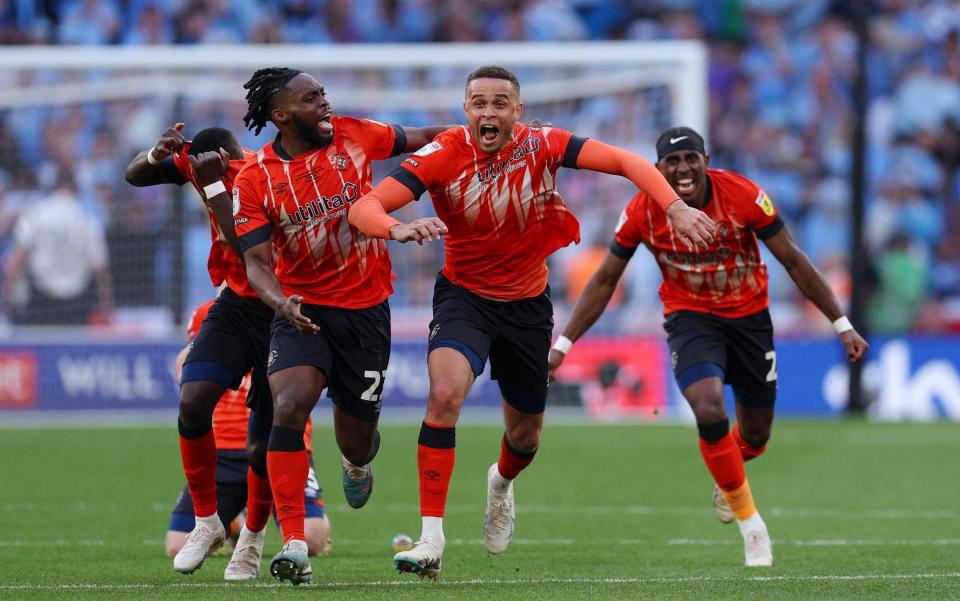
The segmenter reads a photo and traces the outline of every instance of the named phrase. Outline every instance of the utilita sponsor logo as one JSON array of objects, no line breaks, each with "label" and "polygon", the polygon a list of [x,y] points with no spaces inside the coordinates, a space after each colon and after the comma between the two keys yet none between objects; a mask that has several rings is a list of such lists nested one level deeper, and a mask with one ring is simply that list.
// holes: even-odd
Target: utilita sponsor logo
[{"label": "utilita sponsor logo", "polygon": [[330,197],[322,196],[308,202],[289,215],[291,223],[298,224],[323,218],[327,214],[344,208],[348,204],[359,198],[359,187],[351,181],[344,184],[340,194]]}]

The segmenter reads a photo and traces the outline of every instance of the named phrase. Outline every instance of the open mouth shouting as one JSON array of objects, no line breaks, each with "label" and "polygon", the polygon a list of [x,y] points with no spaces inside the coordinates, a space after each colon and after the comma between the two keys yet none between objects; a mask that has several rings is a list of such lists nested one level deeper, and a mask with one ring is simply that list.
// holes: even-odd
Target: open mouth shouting
[{"label": "open mouth shouting", "polygon": [[499,139],[500,134],[500,130],[498,126],[494,124],[482,124],[479,128],[479,136],[482,146],[492,146],[496,144]]},{"label": "open mouth shouting", "polygon": [[674,187],[678,194],[682,196],[689,196],[693,194],[696,188],[695,178],[691,177],[685,177],[681,178],[676,178]]},{"label": "open mouth shouting", "polygon": [[329,135],[333,133],[333,129],[331,117],[332,117],[332,113],[329,111],[323,114],[317,123],[319,131],[323,135]]}]

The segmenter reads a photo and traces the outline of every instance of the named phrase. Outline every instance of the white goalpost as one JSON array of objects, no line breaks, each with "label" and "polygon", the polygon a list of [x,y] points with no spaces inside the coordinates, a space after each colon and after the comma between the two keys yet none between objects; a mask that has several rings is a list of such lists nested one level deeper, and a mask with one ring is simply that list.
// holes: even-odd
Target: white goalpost
[{"label": "white goalpost", "polygon": [[[558,75],[529,83],[522,79],[524,101],[531,104],[563,102],[625,92],[651,86],[664,86],[669,89],[677,121],[705,131],[707,121],[706,46],[694,41],[655,42],[442,44],[374,45],[268,45],[80,47],[10,47],[0,50],[0,67],[9,83],[0,89],[0,110],[132,98],[181,96],[210,100],[239,95],[242,83],[253,69],[278,64],[310,70],[373,72],[384,70],[455,70],[459,82],[469,70],[484,64],[498,64],[527,71],[559,69]],[[387,100],[426,110],[446,110],[462,101],[462,85],[391,88]],[[331,84],[327,86],[341,104],[357,110],[377,110],[385,105],[384,88]],[[67,74],[67,81],[31,82],[16,74],[54,70]],[[102,75],[91,78],[68,76],[85,73]],[[104,79],[105,69],[113,73]]]},{"label": "white goalpost", "polygon": [[[185,122],[188,136],[207,126],[228,127],[247,148],[259,148],[270,141],[270,130],[257,137],[243,127],[242,118],[247,109],[242,86],[256,69],[271,66],[295,67],[313,74],[327,90],[334,112],[412,126],[461,123],[465,76],[481,65],[500,64],[518,73],[526,122],[536,118],[584,136],[622,146],[652,159],[655,138],[664,128],[683,124],[706,132],[708,106],[706,45],[695,41],[657,42],[329,45],[85,46],[7,47],[0,49],[0,125],[17,143],[18,161],[0,155],[0,172],[25,190],[15,195],[24,207],[51,187],[62,170],[75,177],[81,200],[118,242],[111,241],[111,264],[120,306],[173,306],[172,323],[179,323],[187,316],[180,313],[211,295],[205,272],[206,221],[201,208],[188,193],[179,206],[150,196],[173,194],[170,189],[142,192],[124,183],[123,168],[133,155],[154,143],[161,132],[176,122]],[[635,190],[628,180],[566,169],[561,186],[564,197],[582,222],[584,242],[608,231]],[[423,254],[402,247],[392,254],[398,275],[397,324],[404,324],[403,314],[429,309],[429,284],[440,262],[440,252]],[[132,227],[155,242],[156,262],[126,250]],[[398,161],[375,164],[375,177],[386,175]],[[553,263],[562,267],[576,249],[557,254]],[[430,203],[413,203],[411,213],[428,211]],[[146,211],[150,222],[126,223]],[[181,217],[172,206],[185,207]]]}]

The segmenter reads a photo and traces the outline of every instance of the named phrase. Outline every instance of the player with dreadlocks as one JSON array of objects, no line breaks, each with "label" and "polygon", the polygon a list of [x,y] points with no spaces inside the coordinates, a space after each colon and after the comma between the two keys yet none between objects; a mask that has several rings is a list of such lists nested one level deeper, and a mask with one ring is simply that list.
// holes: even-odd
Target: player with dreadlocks
[{"label": "player with dreadlocks", "polygon": [[[366,237],[346,221],[351,203],[372,189],[372,162],[422,147],[447,127],[411,128],[333,114],[323,87],[311,75],[289,68],[259,69],[246,84],[248,109],[243,122],[257,134],[271,121],[279,132],[238,174],[233,192],[234,221],[250,283],[264,303],[277,313],[273,321],[267,370],[274,397],[274,417],[267,450],[268,473],[285,545],[270,565],[274,577],[298,584],[311,582],[312,574],[304,534],[304,489],[309,468],[302,435],[309,415],[325,387],[332,398],[336,439],[342,453],[344,494],[352,508],[363,507],[372,492],[373,478],[371,463],[379,447],[378,421],[390,347],[390,313],[386,298],[392,293],[390,261],[384,241]],[[434,217],[413,222],[425,238],[439,237],[444,230]],[[271,242],[279,255],[273,268]]]}]

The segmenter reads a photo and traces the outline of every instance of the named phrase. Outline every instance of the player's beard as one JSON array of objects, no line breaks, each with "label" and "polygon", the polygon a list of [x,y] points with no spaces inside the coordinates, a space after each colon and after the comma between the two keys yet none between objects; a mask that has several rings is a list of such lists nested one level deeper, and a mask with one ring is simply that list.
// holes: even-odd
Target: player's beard
[{"label": "player's beard", "polygon": [[299,137],[308,142],[315,147],[321,147],[329,144],[332,140],[332,135],[325,135],[320,132],[315,122],[311,122],[296,115],[291,115],[291,121],[296,132]]}]

